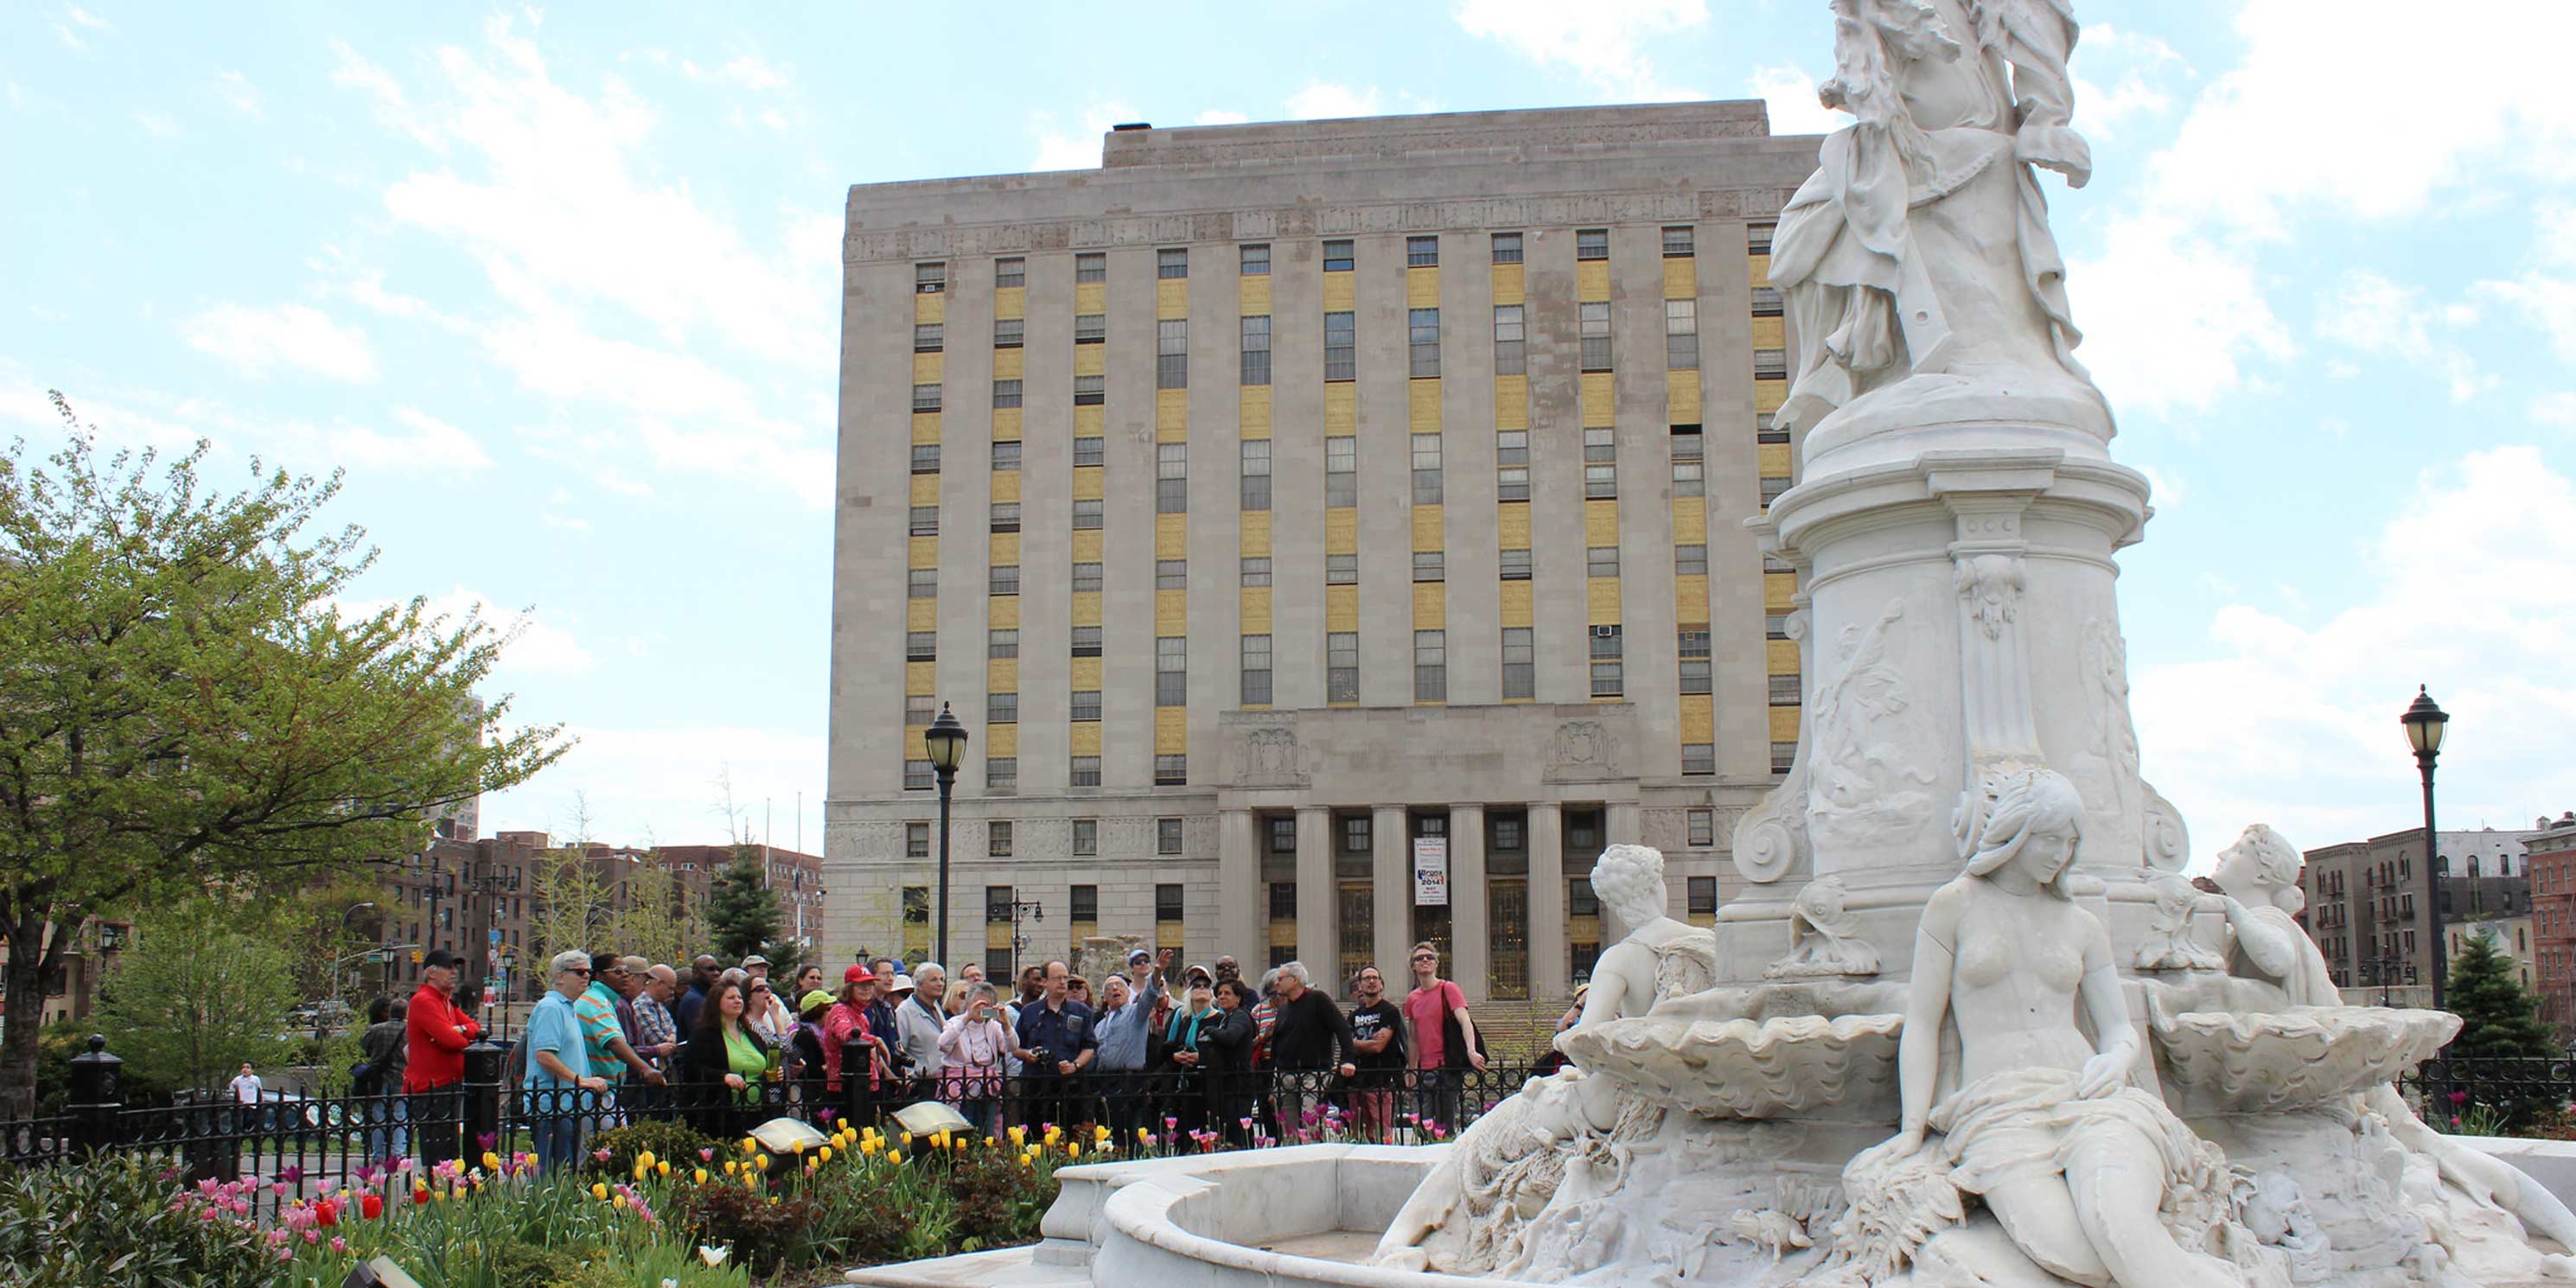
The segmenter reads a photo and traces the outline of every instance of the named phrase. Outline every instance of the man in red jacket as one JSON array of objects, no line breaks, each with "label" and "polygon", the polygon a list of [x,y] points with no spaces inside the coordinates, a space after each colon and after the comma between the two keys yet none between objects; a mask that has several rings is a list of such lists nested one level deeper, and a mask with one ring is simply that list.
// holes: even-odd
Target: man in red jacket
[{"label": "man in red jacket", "polygon": [[423,1164],[430,1166],[459,1157],[464,1051],[481,1034],[477,1020],[454,1007],[450,999],[457,982],[458,958],[446,949],[435,949],[425,958],[421,987],[411,999],[406,1020],[407,1058],[403,1088],[409,1098],[409,1115]]}]

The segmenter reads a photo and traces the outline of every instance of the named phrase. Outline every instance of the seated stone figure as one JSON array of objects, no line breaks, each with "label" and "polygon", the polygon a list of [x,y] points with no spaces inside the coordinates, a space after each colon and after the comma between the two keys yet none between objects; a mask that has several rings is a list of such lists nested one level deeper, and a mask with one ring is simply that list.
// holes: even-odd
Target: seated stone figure
[{"label": "seated stone figure", "polygon": [[[2105,926],[2070,898],[2065,883],[2080,840],[2084,806],[2072,783],[2052,771],[2008,773],[1995,784],[1989,807],[1969,815],[1962,833],[1967,870],[1931,896],[1919,926],[1899,1061],[1903,1112],[1898,1137],[1858,1155],[1844,1172],[1855,1220],[1837,1235],[1868,1225],[1935,1237],[1940,1221],[1885,1220],[1887,1196],[1950,1192],[1917,1183],[1926,1170],[1946,1167],[1948,1186],[1983,1198],[2014,1250],[2048,1274],[2079,1284],[2125,1288],[2233,1288],[2244,1280],[2232,1264],[2197,1251],[2226,1183],[2224,1158],[2177,1119],[2160,1098],[2129,1083],[2139,1052]],[[1979,1241],[1972,1236],[1941,1250],[1843,1248],[1843,1255],[1891,1269],[1908,1255],[1952,1261]],[[1945,1064],[1944,1028],[1956,1032],[1956,1067]],[[2098,1048],[2078,1026],[2079,1009],[2099,1038]]]},{"label": "seated stone figure", "polygon": [[[1536,1079],[1471,1125],[1410,1197],[1377,1247],[1379,1264],[1463,1274],[1512,1273],[1524,1267],[1529,1225],[1556,1200],[1578,1201],[1616,1191],[1631,1153],[1660,1126],[1663,1114],[1610,1080],[1570,1067],[1549,1078]],[[1664,916],[1667,897],[1660,851],[1624,843],[1605,850],[1590,873],[1595,892],[1629,932],[1599,958],[1576,1029],[1646,1012],[1658,1001],[1711,988],[1716,973],[1713,933]]]}]

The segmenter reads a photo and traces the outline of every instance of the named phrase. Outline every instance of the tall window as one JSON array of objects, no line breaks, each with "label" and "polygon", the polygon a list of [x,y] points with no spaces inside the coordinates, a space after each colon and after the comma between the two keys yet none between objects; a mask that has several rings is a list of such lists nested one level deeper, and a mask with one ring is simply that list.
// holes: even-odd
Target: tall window
[{"label": "tall window", "polygon": [[1675,576],[1706,576],[1708,572],[1707,549],[1705,544],[1684,544],[1675,547]]},{"label": "tall window", "polygon": [[904,790],[927,790],[933,786],[934,772],[931,763],[927,760],[904,760]]},{"label": "tall window", "polygon": [[1162,443],[1157,445],[1157,512],[1162,513],[1182,513],[1187,511],[1187,443]]},{"label": "tall window", "polygon": [[1074,341],[1076,345],[1105,343],[1105,314],[1077,314],[1075,318]]},{"label": "tall window", "polygon": [[944,325],[940,323],[924,323],[914,326],[914,349],[916,353],[941,351],[944,344]]},{"label": "tall window", "polygon": [[1267,705],[1272,701],[1272,636],[1264,634],[1241,636],[1241,704],[1246,706]]},{"label": "tall window", "polygon": [[995,348],[1016,349],[1024,347],[1025,320],[1020,318],[1008,318],[995,320],[993,343]]},{"label": "tall window", "polygon": [[1157,324],[1157,389],[1179,389],[1188,387],[1188,323],[1186,319],[1162,319]]},{"label": "tall window", "polygon": [[1535,698],[1534,629],[1527,627],[1507,627],[1502,630],[1502,697],[1507,700]]},{"label": "tall window", "polygon": [[1070,709],[1070,720],[1074,722],[1098,722],[1101,717],[1101,695],[1099,690],[1075,690],[1071,692]]},{"label": "tall window", "polygon": [[1357,632],[1335,632],[1327,634],[1327,703],[1356,703],[1359,699],[1359,638]]},{"label": "tall window", "polygon": [[995,288],[1008,288],[1023,287],[1025,283],[1025,261],[1023,257],[998,258],[995,262]]},{"label": "tall window", "polygon": [[1019,631],[1014,629],[988,629],[988,659],[1016,659],[1019,655]]},{"label": "tall window", "polygon": [[1267,587],[1272,585],[1273,570],[1271,558],[1266,556],[1255,557],[1247,556],[1240,559],[1240,585],[1244,587]]},{"label": "tall window", "polygon": [[1267,439],[1246,439],[1240,443],[1240,509],[1247,511],[1268,511],[1271,507],[1272,441]]},{"label": "tall window", "polygon": [[1016,789],[1016,757],[989,757],[986,761],[986,786],[988,790]]},{"label": "tall window", "polygon": [[1100,436],[1079,436],[1073,439],[1073,464],[1077,467],[1105,465],[1105,439]]},{"label": "tall window", "polygon": [[946,264],[942,262],[916,263],[916,291],[921,294],[936,294],[944,291],[946,279]]},{"label": "tall window", "polygon": [[990,568],[989,594],[997,596],[1014,595],[1019,594],[1019,567],[1015,565],[998,565]]},{"label": "tall window", "polygon": [[1240,274],[1248,276],[1269,274],[1271,262],[1271,246],[1266,243],[1244,244],[1240,249]]},{"label": "tall window", "polygon": [[929,856],[930,824],[922,822],[906,824],[906,856],[920,858]]},{"label": "tall window", "polygon": [[1097,819],[1072,819],[1072,854],[1079,856],[1093,856],[1097,854]]},{"label": "tall window", "polygon": [[1439,264],[1439,239],[1435,236],[1410,236],[1406,238],[1407,262],[1409,268],[1435,267]]},{"label": "tall window", "polygon": [[1023,406],[1023,382],[1020,378],[1008,379],[995,379],[992,388],[992,407],[997,408],[1017,408]]},{"label": "tall window", "polygon": [[1769,676],[1768,702],[1773,706],[1798,706],[1801,701],[1801,676],[1794,674]]},{"label": "tall window", "polygon": [[1443,501],[1442,467],[1442,440],[1438,433],[1411,435],[1412,491],[1413,503],[1417,505],[1438,505]]},{"label": "tall window", "polygon": [[1176,818],[1159,818],[1157,822],[1157,854],[1162,855],[1179,855],[1184,851],[1184,833],[1183,820]]},{"label": "tall window", "polygon": [[937,699],[930,695],[907,695],[906,726],[927,726],[933,722],[938,704]]},{"label": "tall window", "polygon": [[1591,695],[1596,698],[1620,697],[1624,692],[1623,659],[1623,643],[1619,626],[1593,626],[1590,641],[1590,665]]},{"label": "tall window", "polygon": [[1499,581],[1527,581],[1532,579],[1533,569],[1532,551],[1526,547],[1514,548],[1504,548],[1499,551]]},{"label": "tall window", "polygon": [[1103,526],[1105,514],[1105,501],[1096,499],[1076,500],[1072,503],[1072,527],[1077,530],[1096,530]]},{"label": "tall window", "polygon": [[911,506],[909,510],[909,536],[932,536],[938,533],[938,510],[936,506]]},{"label": "tall window", "polygon": [[1017,693],[998,693],[987,696],[986,716],[989,723],[1017,723]]},{"label": "tall window", "polygon": [[1188,251],[1184,248],[1163,248],[1158,251],[1157,279],[1185,279],[1188,275]]},{"label": "tall window", "polygon": [[1351,585],[1357,583],[1357,553],[1341,554],[1327,554],[1326,559],[1326,585]]},{"label": "tall window", "polygon": [[1270,384],[1270,363],[1271,319],[1269,315],[1246,315],[1240,318],[1240,384],[1244,386],[1265,386]]},{"label": "tall window", "polygon": [[1413,580],[1417,583],[1437,583],[1445,581],[1445,551],[1434,550],[1413,552]]},{"label": "tall window", "polygon": [[942,409],[942,386],[938,384],[914,384],[912,388],[912,410],[916,413],[937,412]]},{"label": "tall window", "polygon": [[1712,668],[1710,634],[1705,624],[1684,624],[1678,632],[1679,672],[1679,692],[1683,694],[1708,694],[1712,692]]},{"label": "tall window", "polygon": [[1665,258],[1688,258],[1694,255],[1695,236],[1693,227],[1686,226],[1666,226],[1662,230],[1663,254]]},{"label": "tall window", "polygon": [[1186,754],[1157,754],[1154,759],[1154,785],[1185,785],[1187,781]]},{"label": "tall window", "polygon": [[1163,636],[1156,639],[1155,659],[1156,667],[1156,706],[1161,707],[1177,707],[1186,705],[1186,681],[1187,639],[1181,636]]},{"label": "tall window", "polygon": [[[911,662],[936,660],[936,631],[908,631],[906,635],[906,661]],[[928,724],[932,714],[925,713],[922,719],[913,723]]]},{"label": "tall window", "polygon": [[1497,500],[1505,502],[1530,500],[1530,490],[1528,434],[1526,430],[1506,430],[1497,433]]},{"label": "tall window", "polygon": [[1493,234],[1491,240],[1492,257],[1491,262],[1495,264],[1518,264],[1523,262],[1523,234],[1517,232]]},{"label": "tall window", "polygon": [[1440,339],[1439,310],[1435,308],[1415,308],[1408,311],[1410,378],[1437,378],[1440,374]]},{"label": "tall window", "polygon": [[1075,281],[1080,282],[1093,282],[1106,281],[1106,258],[1104,252],[1083,252],[1076,255],[1075,268]]},{"label": "tall window", "polygon": [[1525,305],[1499,305],[1494,308],[1495,368],[1498,375],[1525,374]]},{"label": "tall window", "polygon": [[1326,437],[1326,484],[1325,505],[1329,508],[1356,507],[1356,437],[1348,435]]},{"label": "tall window", "polygon": [[1351,312],[1326,312],[1324,316],[1324,371],[1326,382],[1345,382],[1355,379],[1355,315]]},{"label": "tall window", "polygon": [[1078,406],[1097,406],[1105,404],[1105,376],[1098,374],[1086,375],[1075,375],[1074,380],[1074,403]]},{"label": "tall window", "polygon": [[1615,457],[1615,431],[1609,427],[1587,427],[1583,432],[1586,490],[1586,499],[1609,499],[1618,496]]},{"label": "tall window", "polygon": [[990,463],[993,470],[998,472],[1017,471],[1021,465],[1022,443],[1018,440],[1002,440],[993,442],[990,446]]},{"label": "tall window", "polygon": [[1323,241],[1323,272],[1352,272],[1355,265],[1354,242],[1348,238]]},{"label": "tall window", "polygon": [[1581,348],[1581,369],[1589,373],[1612,370],[1611,332],[1609,306],[1608,302],[1583,302],[1578,305]]},{"label": "tall window", "polygon": [[1185,590],[1187,581],[1187,561],[1183,559],[1157,559],[1156,564],[1156,590]]},{"label": "tall window", "polygon": [[1667,368],[1675,370],[1696,370],[1699,366],[1699,351],[1696,324],[1696,301],[1688,299],[1666,300]]},{"label": "tall window", "polygon": [[938,586],[937,570],[928,568],[908,569],[908,599],[936,599]]},{"label": "tall window", "polygon": [[1704,438],[1697,425],[1675,425],[1670,439],[1672,463],[1672,494],[1677,497],[1704,495]]},{"label": "tall window", "polygon": [[1068,902],[1068,920],[1078,923],[1096,923],[1098,919],[1098,886],[1090,884],[1083,884],[1070,887]]},{"label": "tall window", "polygon": [[1445,630],[1415,630],[1414,635],[1414,698],[1416,702],[1443,702],[1446,697]]},{"label": "tall window", "polygon": [[1607,260],[1609,252],[1609,235],[1607,229],[1577,229],[1577,260]]},{"label": "tall window", "polygon": [[1587,547],[1587,576],[1593,578],[1615,578],[1619,576],[1619,549],[1615,546]]},{"label": "tall window", "polygon": [[936,443],[912,445],[910,461],[910,472],[914,474],[935,473],[940,469],[940,445]]},{"label": "tall window", "polygon": [[1070,656],[1078,658],[1087,657],[1100,657],[1102,653],[1102,628],[1096,625],[1072,627],[1070,633]]}]

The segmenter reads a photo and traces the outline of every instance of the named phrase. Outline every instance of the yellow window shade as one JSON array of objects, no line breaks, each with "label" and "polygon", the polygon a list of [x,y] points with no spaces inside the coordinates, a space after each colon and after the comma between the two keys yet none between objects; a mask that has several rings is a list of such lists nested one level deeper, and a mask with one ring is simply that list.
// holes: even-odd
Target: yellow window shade
[{"label": "yellow window shade", "polygon": [[1584,302],[1607,302],[1610,298],[1610,266],[1606,260],[1591,260],[1578,263],[1577,284],[1577,299]]},{"label": "yellow window shade", "polygon": [[997,379],[1022,379],[1024,375],[1024,350],[1019,348],[997,349],[993,354],[993,376]]},{"label": "yellow window shade", "polygon": [[1272,552],[1272,511],[1244,511],[1239,514],[1240,530],[1239,554],[1245,557],[1269,557]]},{"label": "yellow window shade", "polygon": [[[987,757],[1017,757],[1016,739],[1017,733],[1017,723],[987,723],[985,753]],[[994,690],[998,692],[1015,692],[1015,690]]]},{"label": "yellow window shade", "polygon": [[1276,948],[1294,947],[1298,942],[1296,930],[1296,919],[1292,917],[1269,920],[1267,931],[1267,945]]},{"label": "yellow window shade", "polygon": [[1324,273],[1322,288],[1322,310],[1327,312],[1353,311],[1355,295],[1355,273],[1348,272]]},{"label": "yellow window shade", "polygon": [[991,438],[996,441],[1016,441],[1023,438],[1023,413],[1021,408],[998,408],[993,410]]},{"label": "yellow window shade", "polygon": [[1697,296],[1695,258],[1682,257],[1664,259],[1663,294],[1666,299],[1691,299]]},{"label": "yellow window shade", "polygon": [[1411,433],[1438,433],[1441,428],[1441,386],[1438,378],[1409,379],[1408,424]]},{"label": "yellow window shade", "polygon": [[1676,621],[1704,622],[1709,620],[1709,579],[1704,575],[1678,575],[1675,580]]},{"label": "yellow window shade", "polygon": [[1071,559],[1075,562],[1103,562],[1105,558],[1105,533],[1098,529],[1085,529],[1072,532]]},{"label": "yellow window shade", "polygon": [[1704,544],[1707,538],[1705,497],[1683,496],[1672,500],[1673,531],[1676,544]]},{"label": "yellow window shade", "polygon": [[1010,503],[1022,500],[1022,472],[1018,470],[1001,470],[991,474],[991,499],[997,502]]},{"label": "yellow window shade", "polygon": [[1101,405],[1079,405],[1074,408],[1073,424],[1075,435],[1085,437],[1102,436],[1105,422],[1105,407]]},{"label": "yellow window shade", "polygon": [[1017,629],[1020,625],[1020,607],[1021,597],[1017,595],[988,596],[988,626],[993,629]]},{"label": "yellow window shade", "polygon": [[1105,373],[1105,345],[1091,344],[1077,346],[1074,356],[1073,370],[1076,376],[1099,375]]},{"label": "yellow window shade", "polygon": [[1445,586],[1440,583],[1415,583],[1414,590],[1413,623],[1416,630],[1445,630]]},{"label": "yellow window shade", "polygon": [[1766,639],[1766,673],[1772,675],[1799,674],[1801,663],[1797,641],[1781,639]]},{"label": "yellow window shade", "polygon": [[908,696],[926,696],[934,693],[936,681],[935,672],[936,663],[931,661],[906,662],[906,692]]},{"label": "yellow window shade", "polygon": [[1241,386],[1238,412],[1239,436],[1246,439],[1264,439],[1272,436],[1272,391],[1270,386]]},{"label": "yellow window shade", "polygon": [[1792,444],[1762,444],[1757,447],[1757,461],[1760,475],[1766,477],[1788,477],[1792,475]]},{"label": "yellow window shade", "polygon": [[1416,551],[1431,551],[1444,549],[1443,506],[1434,504],[1412,506],[1412,549]]},{"label": "yellow window shade", "polygon": [[1240,633],[1250,635],[1272,634],[1272,587],[1246,587],[1239,590],[1239,611]]},{"label": "yellow window shade", "polygon": [[1760,287],[1769,285],[1770,281],[1768,273],[1772,256],[1766,253],[1748,255],[1748,281],[1751,286]]},{"label": "yellow window shade", "polygon": [[1176,590],[1157,590],[1155,598],[1155,622],[1157,636],[1181,636],[1187,634],[1187,591]]},{"label": "yellow window shade", "polygon": [[1508,549],[1529,548],[1531,543],[1530,505],[1526,503],[1503,503],[1497,509],[1498,547]]},{"label": "yellow window shade", "polygon": [[937,628],[937,601],[933,599],[907,599],[907,631],[931,631]]},{"label": "yellow window shade", "polygon": [[914,354],[912,381],[915,385],[943,383],[944,352],[928,352]]},{"label": "yellow window shade", "polygon": [[1709,694],[1682,695],[1679,700],[1679,718],[1681,741],[1685,743],[1710,743],[1714,741],[1713,699]]},{"label": "yellow window shade", "polygon": [[1498,610],[1500,626],[1524,628],[1533,626],[1533,585],[1527,581],[1501,582]]},{"label": "yellow window shade", "polygon": [[1440,302],[1439,285],[1439,271],[1437,267],[1408,268],[1406,280],[1408,308],[1437,308]]},{"label": "yellow window shade", "polygon": [[1326,510],[1325,554],[1356,554],[1358,549],[1358,522],[1356,508],[1338,507]]},{"label": "yellow window shade", "polygon": [[1702,422],[1702,394],[1699,370],[1672,370],[1667,372],[1667,424],[1698,424]]},{"label": "yellow window shade", "polygon": [[1024,287],[998,287],[993,294],[994,316],[998,319],[1016,319],[1025,317],[1026,296]]},{"label": "yellow window shade", "polygon": [[1157,514],[1156,519],[1156,559],[1184,559],[1187,555],[1187,516],[1183,514]]},{"label": "yellow window shade", "polygon": [[1096,657],[1071,658],[1069,668],[1069,687],[1074,690],[1093,691],[1102,689],[1103,659]]},{"label": "yellow window shade", "polygon": [[1243,315],[1266,315],[1272,312],[1271,278],[1267,274],[1243,276],[1239,278],[1239,313]]},{"label": "yellow window shade", "polygon": [[1009,952],[1014,950],[1013,937],[1013,924],[1007,920],[997,922],[987,922],[987,953],[997,950]]},{"label": "yellow window shade", "polygon": [[909,503],[913,506],[937,506],[940,498],[940,479],[938,473],[911,474]]},{"label": "yellow window shade", "polygon": [[988,659],[987,691],[993,693],[1017,693],[1019,681],[1019,661],[1015,658]]},{"label": "yellow window shade", "polygon": [[1326,587],[1326,625],[1329,632],[1352,632],[1358,630],[1358,601],[1357,586],[1336,585]]},{"label": "yellow window shade", "polygon": [[1584,427],[1604,427],[1614,424],[1615,396],[1613,372],[1585,372],[1580,377],[1581,422]]},{"label": "yellow window shade", "polygon": [[926,726],[907,727],[903,740],[906,758],[916,760],[927,760]]},{"label": "yellow window shade", "polygon": [[939,565],[937,552],[938,538],[934,536],[917,536],[908,538],[908,558],[907,567],[913,569],[934,569]]},{"label": "yellow window shade", "polygon": [[1793,707],[1771,707],[1769,711],[1770,741],[1779,742],[1793,742],[1797,739],[1800,727],[1800,709]]},{"label": "yellow window shade", "polygon": [[1616,578],[1588,578],[1586,584],[1587,606],[1587,621],[1593,625],[1620,625],[1620,580]]},{"label": "yellow window shade", "polygon": [[1098,721],[1075,722],[1070,726],[1068,754],[1075,756],[1097,756],[1101,754],[1102,740],[1101,734],[1102,726]]},{"label": "yellow window shade", "polygon": [[1187,713],[1185,707],[1158,707],[1155,716],[1155,740],[1154,755],[1174,755],[1187,754]]},{"label": "yellow window shade", "polygon": [[1351,382],[1338,382],[1326,385],[1324,401],[1324,421],[1327,435],[1344,435],[1354,433],[1356,425],[1356,385]]},{"label": "yellow window shade", "polygon": [[1157,280],[1157,317],[1161,319],[1177,319],[1186,318],[1188,314],[1188,278],[1171,278]]},{"label": "yellow window shade", "polygon": [[942,293],[921,294],[915,293],[915,323],[944,323],[946,295]]},{"label": "yellow window shade", "polygon": [[1074,310],[1078,314],[1097,314],[1106,312],[1106,282],[1082,282],[1076,284]]},{"label": "yellow window shade", "polygon": [[1157,389],[1156,394],[1156,436],[1158,442],[1185,442],[1187,438],[1187,389]]},{"label": "yellow window shade", "polygon": [[1492,298],[1495,305],[1509,305],[1525,303],[1525,288],[1524,265],[1518,263],[1492,266]]},{"label": "yellow window shade", "polygon": [[1618,502],[1610,499],[1588,499],[1585,503],[1585,529],[1586,545],[1590,547],[1619,546]]},{"label": "yellow window shade", "polygon": [[1756,348],[1784,348],[1786,344],[1785,335],[1785,318],[1780,316],[1764,316],[1751,319],[1751,345]]},{"label": "yellow window shade", "polygon": [[1785,379],[1757,379],[1755,383],[1755,408],[1758,413],[1773,413],[1778,411],[1785,401],[1790,382]]},{"label": "yellow window shade", "polygon": [[1073,592],[1070,597],[1070,624],[1077,626],[1098,626],[1102,624],[1102,596],[1100,592]]},{"label": "yellow window shade", "polygon": [[1796,574],[1792,572],[1765,572],[1764,577],[1764,604],[1767,613],[1787,613],[1793,609],[1796,590]]},{"label": "yellow window shade", "polygon": [[1528,394],[1527,377],[1523,375],[1503,375],[1495,377],[1495,422],[1497,430],[1525,430],[1528,426]]},{"label": "yellow window shade", "polygon": [[911,414],[911,441],[915,444],[935,444],[941,441],[942,420],[939,412],[923,412]]},{"label": "yellow window shade", "polygon": [[1097,466],[1087,466],[1074,469],[1072,473],[1072,498],[1078,500],[1104,499],[1105,469]]}]

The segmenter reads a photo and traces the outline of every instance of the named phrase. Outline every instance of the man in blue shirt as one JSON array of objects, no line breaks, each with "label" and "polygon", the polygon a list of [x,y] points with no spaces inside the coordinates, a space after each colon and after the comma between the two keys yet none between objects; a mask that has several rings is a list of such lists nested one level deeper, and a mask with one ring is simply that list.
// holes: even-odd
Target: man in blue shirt
[{"label": "man in blue shirt", "polygon": [[532,1011],[523,1035],[529,1054],[525,1084],[539,1169],[575,1164],[581,1141],[580,1091],[596,1096],[607,1091],[606,1079],[592,1075],[582,1026],[572,1004],[590,985],[591,965],[588,955],[576,950],[559,953],[551,961],[553,988]]},{"label": "man in blue shirt", "polygon": [[1137,1129],[1148,1117],[1148,1094],[1140,1075],[1146,1068],[1152,1014],[1165,992],[1161,967],[1167,965],[1172,951],[1165,948],[1160,964],[1141,946],[1128,954],[1128,975],[1112,975],[1103,981],[1101,995],[1102,1008],[1092,1021],[1097,1045],[1096,1067],[1104,1077],[1098,1091],[1105,1101],[1105,1118],[1122,1150],[1135,1147]]},{"label": "man in blue shirt", "polygon": [[1022,1007],[1017,1028],[1018,1056],[1022,1062],[1027,1121],[1041,1126],[1049,1123],[1070,1128],[1081,1110],[1082,1099],[1073,1091],[1098,1054],[1088,1008],[1068,998],[1069,968],[1063,960],[1050,960],[1045,966],[1043,994],[1038,1002]]}]

